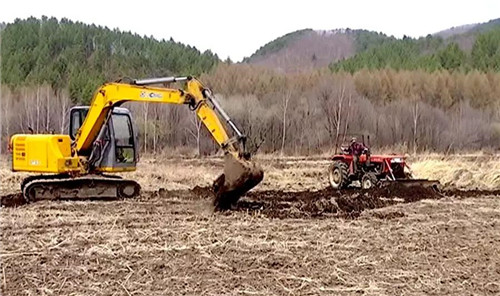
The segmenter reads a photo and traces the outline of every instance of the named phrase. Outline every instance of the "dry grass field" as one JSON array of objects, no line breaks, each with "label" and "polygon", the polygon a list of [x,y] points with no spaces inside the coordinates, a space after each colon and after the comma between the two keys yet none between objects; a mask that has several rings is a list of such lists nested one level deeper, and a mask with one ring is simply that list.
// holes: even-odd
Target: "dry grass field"
[{"label": "dry grass field", "polygon": [[[415,175],[440,179],[446,188],[441,195],[427,190],[377,190],[361,193],[355,190],[336,192],[328,189],[325,176],[328,160],[320,158],[260,158],[266,173],[264,182],[240,201],[236,209],[229,212],[213,212],[210,197],[205,187],[222,171],[220,159],[181,159],[144,158],[137,171],[126,176],[140,180],[144,192],[139,199],[106,201],[73,201],[39,202],[17,207],[3,207],[0,211],[1,250],[0,284],[2,295],[438,295],[499,295],[500,288],[500,201],[495,190],[500,187],[500,160],[486,155],[447,157],[426,155],[412,159]],[[7,160],[0,161],[1,195],[16,193],[23,175],[9,172]]]}]

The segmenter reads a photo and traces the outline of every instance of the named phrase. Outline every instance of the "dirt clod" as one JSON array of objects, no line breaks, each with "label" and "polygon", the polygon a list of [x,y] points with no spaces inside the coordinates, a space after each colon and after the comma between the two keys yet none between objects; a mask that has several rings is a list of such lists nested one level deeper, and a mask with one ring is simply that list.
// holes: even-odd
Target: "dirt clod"
[{"label": "dirt clod", "polygon": [[402,198],[406,202],[414,202],[423,199],[436,199],[445,196],[434,188],[430,187],[416,186],[406,186],[402,184],[398,183],[393,183],[389,185],[381,188],[376,188],[371,191],[371,195],[378,197],[387,198]]},{"label": "dirt clod", "polygon": [[195,186],[191,191],[192,193],[201,198],[212,198],[214,194],[212,188],[208,187]]},{"label": "dirt clod", "polygon": [[2,207],[14,207],[24,205],[26,202],[21,193],[12,193],[14,194],[10,194],[2,196],[1,197],[0,203]]},{"label": "dirt clod", "polygon": [[386,212],[373,212],[371,215],[374,217],[381,219],[387,220],[405,217],[405,215],[403,212],[399,211],[390,211]]}]

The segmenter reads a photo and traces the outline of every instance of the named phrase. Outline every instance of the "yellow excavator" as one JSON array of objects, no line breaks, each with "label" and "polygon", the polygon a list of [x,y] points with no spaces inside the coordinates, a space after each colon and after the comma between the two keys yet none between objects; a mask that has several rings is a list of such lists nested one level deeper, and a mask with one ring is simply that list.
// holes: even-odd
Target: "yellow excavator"
[{"label": "yellow excavator", "polygon": [[[224,152],[224,172],[213,182],[213,190],[215,194],[214,204],[217,209],[227,209],[236,203],[241,196],[261,182],[263,178],[263,170],[252,160],[245,147],[246,138],[240,131],[218,103],[209,88],[204,87],[200,81],[192,77],[163,77],[140,80],[124,79],[102,85],[95,93],[90,106],[79,106],[71,108],[70,113],[69,135],[61,134],[16,134],[11,137],[10,144],[12,151],[12,170],[43,174],[27,177],[21,184],[22,195],[27,202],[44,199],[111,198],[131,198],[139,195],[141,187],[136,181],[124,179],[111,173],[135,171],[138,158],[138,148],[130,111],[119,106],[126,102],[144,102],[153,103],[184,104],[195,112]],[[185,84],[183,89],[174,89],[167,86],[176,82],[181,82]],[[219,116],[223,118],[226,124],[233,132],[234,136],[230,137]]]}]

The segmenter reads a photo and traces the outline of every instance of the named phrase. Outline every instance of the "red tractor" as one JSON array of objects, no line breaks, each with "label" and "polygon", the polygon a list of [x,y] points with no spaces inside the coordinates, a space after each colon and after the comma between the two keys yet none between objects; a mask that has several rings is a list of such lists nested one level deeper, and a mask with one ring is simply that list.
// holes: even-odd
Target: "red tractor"
[{"label": "red tractor", "polygon": [[407,163],[405,156],[393,154],[389,155],[370,155],[370,151],[367,147],[359,157],[356,172],[354,169],[354,157],[346,148],[342,148],[342,154],[337,154],[332,157],[333,163],[329,168],[328,174],[330,186],[335,189],[345,189],[355,181],[359,181],[362,189],[369,189],[373,187],[378,187],[388,183],[396,181],[408,186],[417,186],[432,187],[438,189],[439,181],[431,181],[424,179],[413,179],[412,173]]}]

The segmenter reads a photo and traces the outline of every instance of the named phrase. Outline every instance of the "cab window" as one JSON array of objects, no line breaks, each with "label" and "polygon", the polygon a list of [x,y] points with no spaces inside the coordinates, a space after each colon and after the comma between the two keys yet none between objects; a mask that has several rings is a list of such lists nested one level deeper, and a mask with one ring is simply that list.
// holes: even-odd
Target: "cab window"
[{"label": "cab window", "polygon": [[75,141],[76,135],[77,133],[82,124],[86,117],[88,112],[88,108],[73,108],[72,110],[71,108],[70,119],[70,127],[69,125],[70,131],[70,138]]},{"label": "cab window", "polygon": [[116,161],[124,163],[130,163],[134,162],[134,139],[133,135],[132,124],[129,116],[125,114],[113,114],[112,116],[113,128],[115,137],[116,157]]}]

